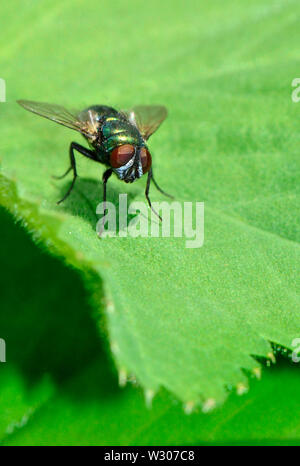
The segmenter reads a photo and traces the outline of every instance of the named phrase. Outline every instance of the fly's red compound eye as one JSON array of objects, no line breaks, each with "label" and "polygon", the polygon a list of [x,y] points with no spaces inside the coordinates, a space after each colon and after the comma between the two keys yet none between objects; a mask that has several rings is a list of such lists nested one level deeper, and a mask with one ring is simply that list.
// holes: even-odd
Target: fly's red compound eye
[{"label": "fly's red compound eye", "polygon": [[152,163],[152,160],[150,152],[144,147],[142,147],[140,151],[141,160],[143,172],[143,174],[147,172],[150,168]]},{"label": "fly's red compound eye", "polygon": [[111,152],[110,157],[110,163],[113,168],[118,168],[123,166],[126,165],[133,156],[135,152],[135,147],[129,144],[125,144],[116,148]]}]

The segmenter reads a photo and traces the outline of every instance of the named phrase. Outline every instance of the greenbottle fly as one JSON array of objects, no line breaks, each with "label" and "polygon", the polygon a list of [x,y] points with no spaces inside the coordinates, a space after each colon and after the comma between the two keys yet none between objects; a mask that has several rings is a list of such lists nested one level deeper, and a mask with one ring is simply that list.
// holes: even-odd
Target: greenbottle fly
[{"label": "greenbottle fly", "polygon": [[94,161],[103,164],[107,167],[102,176],[103,186],[103,202],[105,211],[107,181],[113,173],[121,180],[127,183],[131,183],[147,173],[147,179],[145,193],[148,204],[157,216],[161,219],[157,212],[153,209],[149,195],[150,184],[151,180],[159,191],[168,197],[172,197],[161,189],[153,177],[152,158],[147,143],[148,139],[158,128],[168,115],[165,106],[136,106],[128,111],[119,111],[109,106],[99,105],[91,106],[80,112],[69,110],[59,105],[23,100],[18,100],[19,104],[27,110],[81,133],[88,143],[89,149],[75,142],[71,142],[69,150],[70,165],[64,174],[54,178],[62,180],[71,170],[73,174],[73,180],[68,190],[58,204],[64,201],[70,194],[74,186],[77,177],[76,162],[74,152],[76,151]]}]

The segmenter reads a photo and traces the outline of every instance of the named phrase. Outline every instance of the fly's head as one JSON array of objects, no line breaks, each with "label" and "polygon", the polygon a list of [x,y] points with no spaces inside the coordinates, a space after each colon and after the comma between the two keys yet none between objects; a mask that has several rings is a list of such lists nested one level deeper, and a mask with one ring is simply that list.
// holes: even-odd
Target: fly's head
[{"label": "fly's head", "polygon": [[151,154],[146,146],[136,146],[129,144],[125,144],[117,147],[111,151],[110,156],[110,164],[114,172],[120,180],[122,180],[127,183],[131,183],[140,177],[150,169],[152,162]]}]

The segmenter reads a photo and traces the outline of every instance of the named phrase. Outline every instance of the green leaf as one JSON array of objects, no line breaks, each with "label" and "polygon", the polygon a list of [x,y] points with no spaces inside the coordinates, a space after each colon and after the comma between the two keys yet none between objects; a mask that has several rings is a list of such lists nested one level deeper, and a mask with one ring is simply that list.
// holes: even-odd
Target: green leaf
[{"label": "green leaf", "polygon": [[[94,0],[87,4],[42,2],[42,6],[23,5],[14,16],[16,5],[13,0],[4,10],[13,20],[2,26],[7,46],[1,51],[0,64],[9,92],[9,102],[1,106],[1,147],[2,171],[0,200],[31,232],[36,241],[41,241],[53,252],[84,272],[83,279],[92,296],[96,319],[101,319],[104,287],[106,328],[114,358],[123,380],[130,373],[148,390],[155,392],[162,386],[190,405],[209,400],[219,403],[227,396],[227,386],[247,387],[246,372],[257,370],[258,363],[252,356],[271,357],[270,341],[292,350],[292,341],[300,335],[296,278],[299,255],[299,224],[295,219],[299,138],[297,124],[297,106],[290,101],[291,81],[297,74],[297,25],[295,11],[299,6],[294,2],[283,3],[254,1],[247,5],[229,1],[225,13],[223,1],[207,5],[155,1],[145,5],[136,0],[129,8],[126,2],[100,5]],[[71,196],[66,203],[58,207],[55,203],[68,188],[70,181],[52,182],[49,175],[62,173],[68,166],[67,148],[72,139],[81,142],[78,135],[26,113],[12,102],[19,97],[83,107],[90,103],[116,104],[122,107],[154,102],[167,105],[170,116],[150,142],[157,180],[180,201],[205,201],[205,242],[201,249],[186,249],[185,238],[98,238],[96,234],[96,206],[101,199],[100,167],[87,160],[78,160],[79,179]],[[113,179],[108,188],[109,199],[117,202],[119,192],[127,192],[132,200],[145,200],[143,179],[129,187]],[[152,201],[162,197],[152,189]]]}]

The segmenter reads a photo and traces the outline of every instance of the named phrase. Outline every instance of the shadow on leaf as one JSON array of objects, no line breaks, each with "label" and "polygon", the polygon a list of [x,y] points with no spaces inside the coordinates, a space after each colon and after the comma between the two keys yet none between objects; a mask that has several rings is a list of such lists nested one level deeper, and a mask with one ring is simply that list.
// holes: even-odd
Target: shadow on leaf
[{"label": "shadow on leaf", "polygon": [[[61,203],[62,208],[73,215],[81,217],[89,223],[95,231],[97,223],[102,216],[101,214],[96,214],[97,205],[103,201],[103,187],[102,182],[87,178],[80,178],[78,177],[71,193],[66,200]],[[140,192],[131,186],[128,192],[124,188],[124,182],[117,187],[111,183],[108,183],[107,188],[107,201],[114,205],[116,209],[116,231],[118,234],[119,216],[119,195],[127,193],[127,200],[128,204],[133,201],[138,194]],[[68,190],[71,183],[67,182],[62,185],[60,193],[62,198]],[[135,216],[136,215],[128,215],[128,221]]]},{"label": "shadow on leaf", "polygon": [[[66,267],[60,260],[45,253],[33,243],[29,236],[20,226],[15,224],[11,216],[5,210],[0,210],[2,233],[2,240],[0,248],[1,272],[1,288],[0,337],[5,339],[7,365],[11,364],[21,371],[28,386],[34,384],[45,374],[50,374],[56,385],[64,385],[69,378],[81,373],[92,364],[96,367],[93,378],[89,380],[88,396],[114,395],[118,390],[116,376],[100,338],[97,326],[91,315],[91,310],[81,277],[77,271]],[[72,389],[72,396],[83,397],[86,392],[79,386],[77,390]],[[100,362],[94,365],[95,360]]]}]

